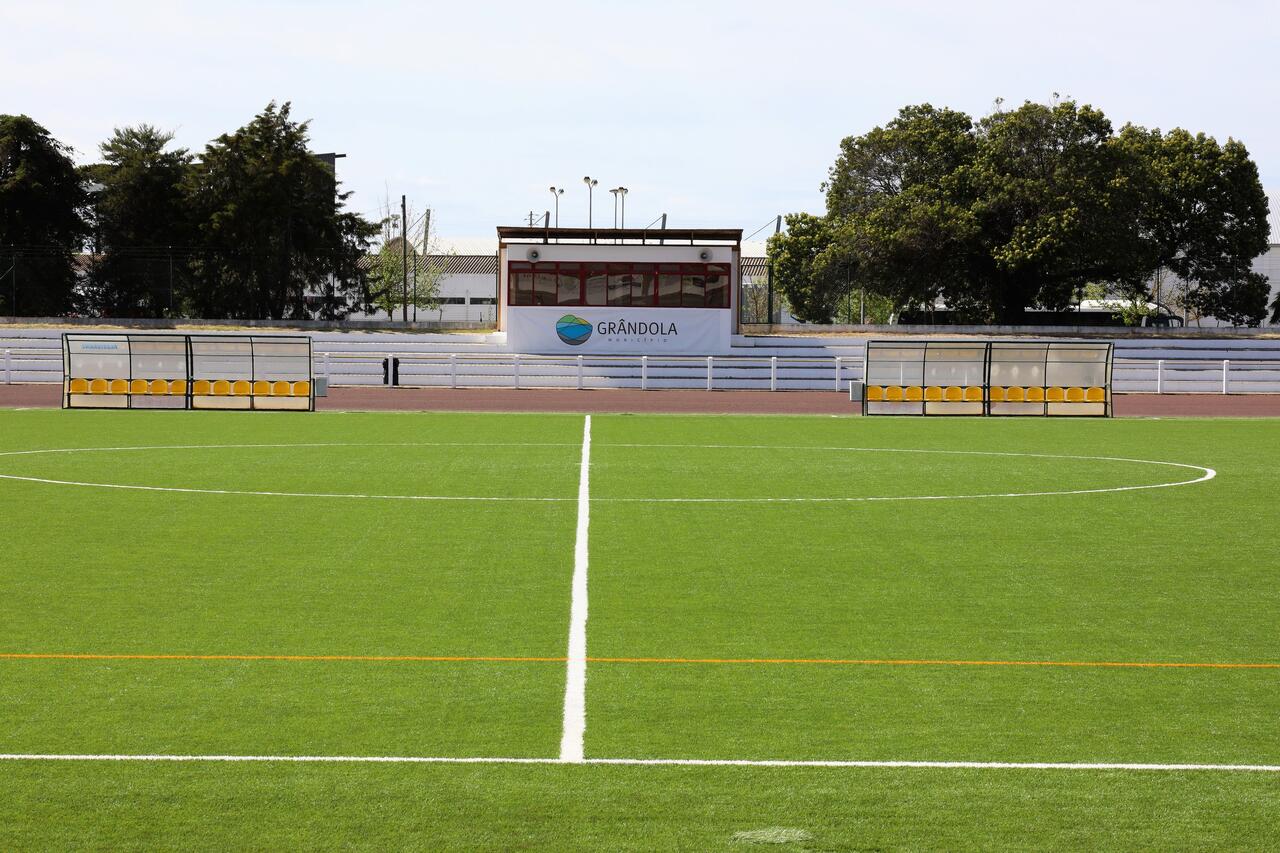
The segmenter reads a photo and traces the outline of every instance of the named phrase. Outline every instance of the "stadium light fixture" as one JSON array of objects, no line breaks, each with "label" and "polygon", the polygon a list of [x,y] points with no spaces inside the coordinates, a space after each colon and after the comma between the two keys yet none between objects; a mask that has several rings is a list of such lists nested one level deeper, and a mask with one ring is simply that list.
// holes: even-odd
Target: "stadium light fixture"
[{"label": "stadium light fixture", "polygon": [[563,194],[565,190],[562,188],[558,188],[552,185],[549,189],[555,201],[555,215],[554,219],[555,225],[558,229],[558,209],[559,199]]},{"label": "stadium light fixture", "polygon": [[597,179],[594,179],[589,176],[584,176],[583,181],[588,186],[589,196],[589,209],[588,228],[593,227],[593,189],[599,183]]}]

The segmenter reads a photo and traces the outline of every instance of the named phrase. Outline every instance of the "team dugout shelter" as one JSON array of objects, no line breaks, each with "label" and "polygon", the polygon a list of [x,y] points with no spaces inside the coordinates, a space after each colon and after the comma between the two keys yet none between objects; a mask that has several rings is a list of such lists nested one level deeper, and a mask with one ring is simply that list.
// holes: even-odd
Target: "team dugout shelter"
[{"label": "team dugout shelter", "polygon": [[865,379],[862,391],[862,413],[872,415],[1110,416],[1112,412],[1112,376],[1113,344],[1109,341],[872,341],[867,344]]},{"label": "team dugout shelter", "polygon": [[736,289],[740,266],[741,229],[667,229],[499,227],[498,265],[499,269],[498,330],[506,333],[508,346],[519,352],[543,354],[669,354],[712,355],[727,352],[737,328]]},{"label": "team dugout shelter", "polygon": [[195,335],[168,333],[63,333],[63,408],[128,409],[224,409],[314,411],[314,387],[311,337],[303,335]]}]

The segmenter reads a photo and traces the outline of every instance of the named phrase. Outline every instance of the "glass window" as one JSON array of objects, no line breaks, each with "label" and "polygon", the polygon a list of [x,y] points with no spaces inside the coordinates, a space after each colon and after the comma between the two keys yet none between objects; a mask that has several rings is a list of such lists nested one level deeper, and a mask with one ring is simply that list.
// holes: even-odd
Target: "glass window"
[{"label": "glass window", "polygon": [[730,279],[727,266],[722,265],[709,265],[707,269],[706,282],[706,307],[723,308],[729,306],[729,283]]},{"label": "glass window", "polygon": [[613,306],[629,306],[631,302],[631,274],[629,266],[610,265],[610,271],[608,289],[608,305]]},{"label": "glass window", "polygon": [[581,286],[580,271],[577,264],[558,264],[558,305],[577,305],[581,303]]},{"label": "glass window", "polygon": [[680,304],[684,307],[704,307],[706,286],[705,268],[701,265],[685,265],[683,277],[682,300]]},{"label": "glass window", "polygon": [[535,305],[557,305],[557,277],[554,269],[549,269],[544,266],[539,266],[534,274],[534,284],[533,301]]},{"label": "glass window", "polygon": [[631,280],[631,305],[636,306],[653,306],[655,302],[655,279],[652,265],[634,265]]},{"label": "glass window", "polygon": [[606,268],[602,266],[591,266],[586,269],[585,280],[585,305],[606,305],[608,278]]},{"label": "glass window", "polygon": [[533,273],[525,272],[513,273],[511,274],[510,303],[514,305],[533,305]]},{"label": "glass window", "polygon": [[682,281],[679,265],[664,264],[659,266],[658,275],[658,303],[660,307],[679,307],[681,303],[681,295]]}]

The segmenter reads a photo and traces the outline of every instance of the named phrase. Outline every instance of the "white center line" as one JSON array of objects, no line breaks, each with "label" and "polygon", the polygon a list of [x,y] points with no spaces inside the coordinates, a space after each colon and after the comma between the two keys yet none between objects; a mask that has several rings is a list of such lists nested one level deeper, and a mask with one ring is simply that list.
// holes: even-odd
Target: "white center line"
[{"label": "white center line", "polygon": [[587,649],[586,626],[588,615],[588,590],[587,581],[589,512],[590,508],[589,477],[591,434],[591,416],[587,415],[584,422],[580,470],[577,522],[571,590],[570,624],[567,657],[567,673],[560,761],[579,763],[584,759],[586,664]]}]

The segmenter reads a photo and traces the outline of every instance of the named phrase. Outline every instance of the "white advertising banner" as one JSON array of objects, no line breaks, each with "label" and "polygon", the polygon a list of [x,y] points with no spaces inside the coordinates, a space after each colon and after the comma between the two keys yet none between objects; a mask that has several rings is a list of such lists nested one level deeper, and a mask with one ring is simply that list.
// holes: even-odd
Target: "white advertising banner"
[{"label": "white advertising banner", "polygon": [[539,354],[671,354],[712,355],[726,352],[730,346],[732,317],[730,309],[673,308],[614,308],[574,306],[508,306],[506,327],[508,346],[515,351]]}]

